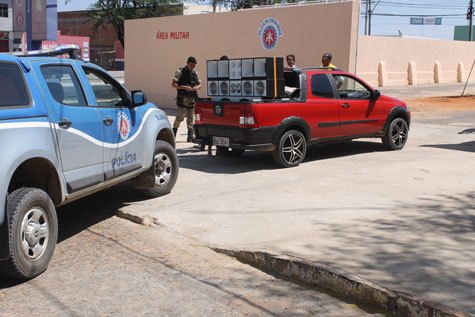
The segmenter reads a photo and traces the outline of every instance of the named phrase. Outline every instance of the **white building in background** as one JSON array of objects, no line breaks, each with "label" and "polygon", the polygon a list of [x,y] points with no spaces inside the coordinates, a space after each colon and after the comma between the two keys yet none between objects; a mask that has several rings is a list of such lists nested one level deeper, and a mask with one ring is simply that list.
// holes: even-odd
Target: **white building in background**
[{"label": "white building in background", "polygon": [[0,0],[0,52],[6,52],[19,51],[23,50],[25,45],[25,41],[24,32],[13,32],[13,0]]},{"label": "white building in background", "polygon": [[0,0],[0,52],[9,52],[10,45],[11,39],[10,41],[10,37],[13,27],[12,18],[13,14],[12,11],[12,0]]},{"label": "white building in background", "polygon": [[[183,3],[184,9],[183,15],[191,15],[200,14],[213,13],[213,7],[209,5],[204,5],[193,3]],[[230,10],[232,9],[220,6],[216,8],[216,12],[223,12],[232,11]]]}]

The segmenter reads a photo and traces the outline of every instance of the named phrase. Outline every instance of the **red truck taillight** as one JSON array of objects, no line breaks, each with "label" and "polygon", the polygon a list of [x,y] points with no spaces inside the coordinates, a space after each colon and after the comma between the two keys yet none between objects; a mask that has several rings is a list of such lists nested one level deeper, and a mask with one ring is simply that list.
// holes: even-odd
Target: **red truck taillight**
[{"label": "red truck taillight", "polygon": [[239,124],[241,128],[257,128],[257,123],[252,113],[248,112],[242,112],[240,115],[239,120]]},{"label": "red truck taillight", "polygon": [[196,109],[195,112],[195,124],[203,124],[202,115],[202,111],[198,109]]}]

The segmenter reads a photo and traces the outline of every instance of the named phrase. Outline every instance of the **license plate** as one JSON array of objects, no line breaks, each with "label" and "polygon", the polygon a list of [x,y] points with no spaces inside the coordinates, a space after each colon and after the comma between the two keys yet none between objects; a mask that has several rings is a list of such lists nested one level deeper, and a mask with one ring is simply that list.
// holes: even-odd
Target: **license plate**
[{"label": "license plate", "polygon": [[224,146],[229,147],[229,138],[225,137],[219,137],[213,136],[213,145],[218,146]]}]

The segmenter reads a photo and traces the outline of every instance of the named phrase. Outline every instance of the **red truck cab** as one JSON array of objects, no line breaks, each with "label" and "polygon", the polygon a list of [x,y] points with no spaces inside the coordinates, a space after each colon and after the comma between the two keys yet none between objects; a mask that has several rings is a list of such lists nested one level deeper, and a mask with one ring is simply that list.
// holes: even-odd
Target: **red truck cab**
[{"label": "red truck cab", "polygon": [[302,69],[286,69],[284,73],[285,83],[285,98],[266,98],[232,101],[223,98],[219,100],[201,99],[197,102],[195,110],[196,118],[194,127],[196,136],[194,143],[217,146],[217,154],[240,155],[246,150],[254,150],[273,151],[273,159],[282,166],[291,167],[300,164],[304,159],[308,145],[367,137],[379,137],[388,149],[397,150],[403,148],[407,140],[411,116],[408,105],[402,101],[383,95],[356,76],[339,70],[324,68],[304,68]]}]

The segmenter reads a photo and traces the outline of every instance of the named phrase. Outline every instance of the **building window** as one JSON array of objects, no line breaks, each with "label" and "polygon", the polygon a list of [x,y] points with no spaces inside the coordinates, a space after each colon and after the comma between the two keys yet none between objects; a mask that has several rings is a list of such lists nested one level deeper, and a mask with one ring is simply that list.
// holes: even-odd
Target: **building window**
[{"label": "building window", "polygon": [[8,5],[6,4],[0,4],[0,17],[3,17],[8,18]]}]

